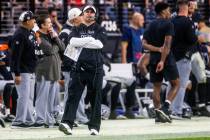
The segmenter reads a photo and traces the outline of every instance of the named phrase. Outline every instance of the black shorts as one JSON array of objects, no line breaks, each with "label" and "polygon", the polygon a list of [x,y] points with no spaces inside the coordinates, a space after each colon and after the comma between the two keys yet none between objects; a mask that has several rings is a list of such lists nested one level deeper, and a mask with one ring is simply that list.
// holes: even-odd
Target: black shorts
[{"label": "black shorts", "polygon": [[157,73],[156,74],[156,70],[157,64],[150,64],[149,67],[150,77],[150,81],[153,83],[158,82],[162,82],[163,78],[167,81],[175,80],[180,77],[179,76],[178,70],[175,62],[174,65],[165,65],[163,70],[161,72]]}]

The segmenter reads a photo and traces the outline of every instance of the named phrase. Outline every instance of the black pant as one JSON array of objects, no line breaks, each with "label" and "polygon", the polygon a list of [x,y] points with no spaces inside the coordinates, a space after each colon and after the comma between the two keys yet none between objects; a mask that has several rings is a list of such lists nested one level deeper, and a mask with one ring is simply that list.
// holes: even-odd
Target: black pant
[{"label": "black pant", "polygon": [[108,93],[111,89],[111,111],[115,111],[116,108],[118,103],[117,101],[118,101],[119,96],[121,88],[121,83],[115,82],[110,82],[108,81],[106,86],[102,91],[102,103],[107,105],[108,106],[109,106],[108,103],[107,99]]},{"label": "black pant", "polygon": [[[210,79],[208,76],[207,79],[207,83],[197,83],[197,81],[194,75],[192,74],[191,73],[190,79],[192,83],[192,88],[186,96],[185,99],[188,104],[192,107],[196,107],[197,102],[195,101],[198,100],[198,104],[209,104],[210,102],[210,97],[209,93],[210,87]],[[197,98],[196,95],[196,89],[197,91]]]},{"label": "black pant", "polygon": [[[135,92],[136,82],[134,82],[129,86],[127,87],[127,91],[125,95],[126,104],[124,105],[126,105],[126,109],[129,109],[133,107],[135,103]],[[119,96],[121,88],[121,83],[115,82],[110,82],[110,83],[114,83],[115,84],[112,88],[111,95],[111,111],[114,111],[117,107],[117,103]],[[107,83],[109,84],[109,82]]]},{"label": "black pant", "polygon": [[92,111],[91,112],[90,120],[88,124],[89,129],[93,128],[99,131],[100,130],[101,118],[101,94],[102,90],[103,74],[103,70],[101,69],[99,70],[96,71],[98,72],[90,72],[84,71],[76,72],[72,72],[71,75],[72,80],[69,84],[68,97],[65,107],[64,114],[61,122],[68,123],[71,128],[76,117],[76,113],[80,99],[82,95],[83,91],[86,85],[88,91],[93,91],[90,93],[92,93],[90,98],[91,108]]},{"label": "black pant", "polygon": [[4,105],[5,103],[6,108],[10,108],[10,103],[11,105],[10,100],[11,97],[12,99],[12,105],[11,114],[15,115],[16,113],[16,108],[18,95],[15,87],[13,83],[7,83],[4,88],[3,95]]}]

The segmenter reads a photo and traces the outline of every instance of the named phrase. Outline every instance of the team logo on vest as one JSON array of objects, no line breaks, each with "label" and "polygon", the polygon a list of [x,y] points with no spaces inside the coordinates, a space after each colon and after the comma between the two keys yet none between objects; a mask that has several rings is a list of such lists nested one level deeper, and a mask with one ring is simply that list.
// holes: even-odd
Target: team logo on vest
[{"label": "team logo on vest", "polygon": [[29,40],[32,41],[33,37],[33,35],[29,35]]},{"label": "team logo on vest", "polygon": [[16,41],[15,44],[18,45],[19,45],[19,41]]}]

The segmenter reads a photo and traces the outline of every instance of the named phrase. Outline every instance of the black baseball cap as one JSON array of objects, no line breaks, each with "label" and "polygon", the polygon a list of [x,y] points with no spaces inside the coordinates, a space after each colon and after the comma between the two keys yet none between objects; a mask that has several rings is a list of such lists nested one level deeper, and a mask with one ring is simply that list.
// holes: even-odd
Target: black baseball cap
[{"label": "black baseball cap", "polygon": [[35,19],[35,17],[33,13],[34,12],[28,11],[26,11],[22,13],[21,14],[19,18],[19,21],[24,22],[29,21],[27,20]]}]

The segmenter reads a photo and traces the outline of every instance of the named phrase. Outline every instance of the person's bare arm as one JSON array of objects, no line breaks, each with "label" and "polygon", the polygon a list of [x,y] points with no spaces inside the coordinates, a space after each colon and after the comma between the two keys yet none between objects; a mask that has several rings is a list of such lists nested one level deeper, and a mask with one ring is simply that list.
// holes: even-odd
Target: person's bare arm
[{"label": "person's bare arm", "polygon": [[140,70],[140,72],[143,76],[147,76],[146,75],[148,72],[147,66],[149,65],[150,56],[149,53],[144,53],[140,59],[137,64],[138,70]]},{"label": "person's bare arm", "polygon": [[156,47],[150,44],[144,39],[143,38],[142,42],[144,49],[154,52],[161,52],[161,48],[160,47]]},{"label": "person's bare arm", "polygon": [[122,63],[127,63],[127,57],[126,59],[127,53],[128,42],[124,41],[121,43],[122,48],[121,46],[121,59]]},{"label": "person's bare arm", "polygon": [[157,66],[156,71],[157,72],[158,72],[162,71],[164,67],[164,63],[166,58],[169,53],[171,46],[172,40],[172,36],[166,36],[165,39],[163,47],[161,54],[161,59]]},{"label": "person's bare arm", "polygon": [[165,62],[165,60],[167,56],[169,53],[171,46],[172,40],[172,36],[166,36],[165,39],[162,52],[161,55],[161,61]]}]

